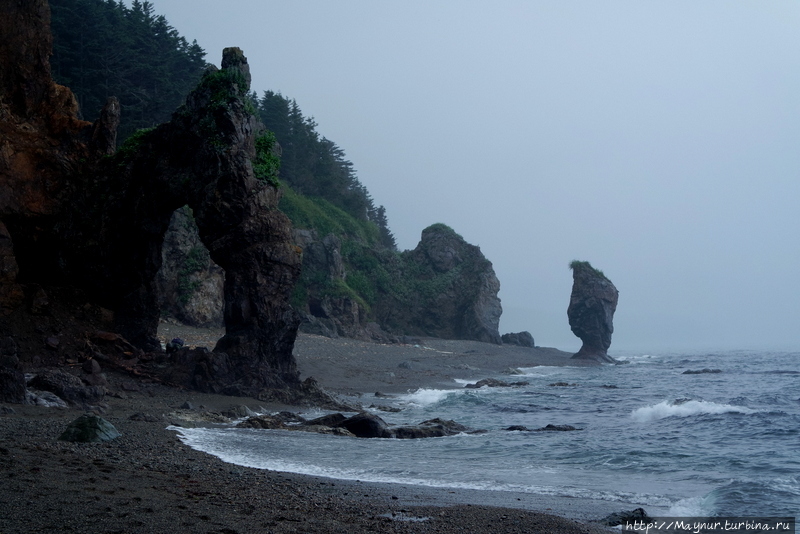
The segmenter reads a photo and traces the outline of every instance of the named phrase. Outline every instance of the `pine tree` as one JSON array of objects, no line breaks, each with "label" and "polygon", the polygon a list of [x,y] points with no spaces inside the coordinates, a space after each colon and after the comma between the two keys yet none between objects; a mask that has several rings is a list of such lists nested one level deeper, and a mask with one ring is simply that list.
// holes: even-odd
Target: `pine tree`
[{"label": "pine tree", "polygon": [[54,80],[73,89],[84,120],[94,120],[109,96],[115,96],[120,100],[122,113],[119,134],[121,141],[137,129],[154,126],[169,119],[171,113],[180,106],[185,96],[198,82],[206,66],[205,53],[194,41],[191,45],[171,27],[163,16],[155,15],[153,6],[149,1],[134,0],[129,9],[122,1],[106,0],[51,0],[51,26],[54,38],[54,51],[51,63]]}]

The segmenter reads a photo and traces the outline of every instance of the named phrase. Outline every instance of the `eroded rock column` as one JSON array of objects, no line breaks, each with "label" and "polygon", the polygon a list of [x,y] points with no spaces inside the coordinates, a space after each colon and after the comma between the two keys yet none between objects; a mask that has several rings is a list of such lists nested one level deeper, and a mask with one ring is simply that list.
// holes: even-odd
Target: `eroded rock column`
[{"label": "eroded rock column", "polygon": [[573,261],[570,265],[573,272],[573,285],[568,312],[569,323],[573,333],[582,340],[583,344],[580,350],[572,358],[589,359],[607,363],[617,362],[607,354],[613,332],[613,316],[615,312],[618,300],[618,291],[612,282],[600,271],[592,267],[589,262]]}]

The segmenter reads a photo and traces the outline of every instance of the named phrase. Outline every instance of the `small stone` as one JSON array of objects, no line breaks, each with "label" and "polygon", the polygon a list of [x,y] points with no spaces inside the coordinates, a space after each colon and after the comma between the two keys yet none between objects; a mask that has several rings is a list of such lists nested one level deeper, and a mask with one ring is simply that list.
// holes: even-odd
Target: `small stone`
[{"label": "small stone", "polygon": [[60,339],[56,336],[50,336],[46,338],[45,343],[48,348],[53,350],[57,350],[60,344]]}]

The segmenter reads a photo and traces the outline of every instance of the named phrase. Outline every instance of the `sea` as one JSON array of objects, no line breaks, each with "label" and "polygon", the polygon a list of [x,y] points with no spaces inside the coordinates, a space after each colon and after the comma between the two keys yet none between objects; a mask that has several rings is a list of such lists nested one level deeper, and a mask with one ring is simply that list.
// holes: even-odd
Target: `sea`
[{"label": "sea", "polygon": [[[716,516],[795,516],[800,510],[800,376],[798,352],[731,351],[686,353],[613,354],[629,363],[594,367],[532,367],[519,369],[520,376],[494,376],[505,381],[528,381],[529,386],[464,389],[467,380],[455,380],[452,389],[420,389],[379,401],[398,410],[395,414],[371,409],[390,424],[407,425],[435,418],[450,419],[486,433],[412,440],[348,438],[294,431],[238,429],[232,426],[178,429],[180,438],[189,446],[216,456],[231,464],[340,479],[483,491],[528,493],[557,497],[597,499],[611,503],[631,503],[658,511],[658,515],[703,517]],[[549,424],[574,426],[576,431],[535,431]],[[530,431],[506,430],[513,425],[526,426]],[[360,400],[367,405],[372,401],[366,395]],[[307,418],[327,412],[309,412]],[[720,372],[684,373],[704,370]]]}]

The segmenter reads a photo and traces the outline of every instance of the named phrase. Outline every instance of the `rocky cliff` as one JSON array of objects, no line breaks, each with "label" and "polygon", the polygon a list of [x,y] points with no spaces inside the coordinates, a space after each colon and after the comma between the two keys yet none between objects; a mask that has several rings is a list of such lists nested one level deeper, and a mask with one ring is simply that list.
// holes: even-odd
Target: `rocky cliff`
[{"label": "rocky cliff", "polygon": [[573,274],[573,286],[567,313],[572,332],[583,341],[582,347],[572,358],[589,359],[607,363],[616,363],[607,353],[613,332],[613,317],[618,303],[618,291],[611,281],[600,271],[592,267],[589,262],[574,261],[570,264]]},{"label": "rocky cliff", "polygon": [[[79,310],[107,309],[111,326],[142,351],[160,350],[155,334],[159,315],[155,277],[161,263],[162,242],[173,212],[185,204],[192,208],[199,232],[212,260],[226,271],[224,290],[226,335],[211,354],[184,353],[173,362],[173,377],[184,377],[187,386],[235,394],[255,395],[267,388],[298,385],[298,373],[291,353],[299,321],[289,304],[289,297],[300,270],[302,251],[291,242],[291,223],[277,208],[280,194],[264,165],[252,165],[262,157],[257,150],[265,131],[245,99],[250,83],[249,67],[240,49],[225,49],[221,69],[211,68],[170,122],[135,135],[115,152],[115,131],[121,109],[115,99],[110,99],[95,125],[78,120],[76,102],[70,91],[51,82],[48,60],[51,48],[48,7],[45,0],[16,1],[2,0],[0,6],[0,158],[0,252],[2,259],[2,331],[12,339],[27,315],[66,292],[56,288],[72,287],[86,298],[84,307],[74,292],[68,305],[75,307],[73,317],[80,316]],[[25,336],[19,336],[19,360],[32,362],[35,343],[25,345]],[[66,354],[66,345],[52,342],[61,360],[82,354]],[[49,321],[50,328],[68,331],[66,315],[58,326]]]},{"label": "rocky cliff", "polygon": [[486,259],[478,247],[467,243],[460,235],[444,224],[435,224],[423,230],[420,242],[414,250],[400,254],[399,268],[401,284],[378,305],[377,315],[380,323],[395,332],[452,339],[467,339],[500,344],[499,321],[502,311],[500,300],[497,295],[501,287],[490,261]]},{"label": "rocky cliff", "polygon": [[162,263],[156,279],[159,306],[162,316],[172,317],[184,324],[203,328],[224,326],[224,270],[214,263],[200,237],[192,211],[187,205],[173,212],[164,240],[162,251]]}]

